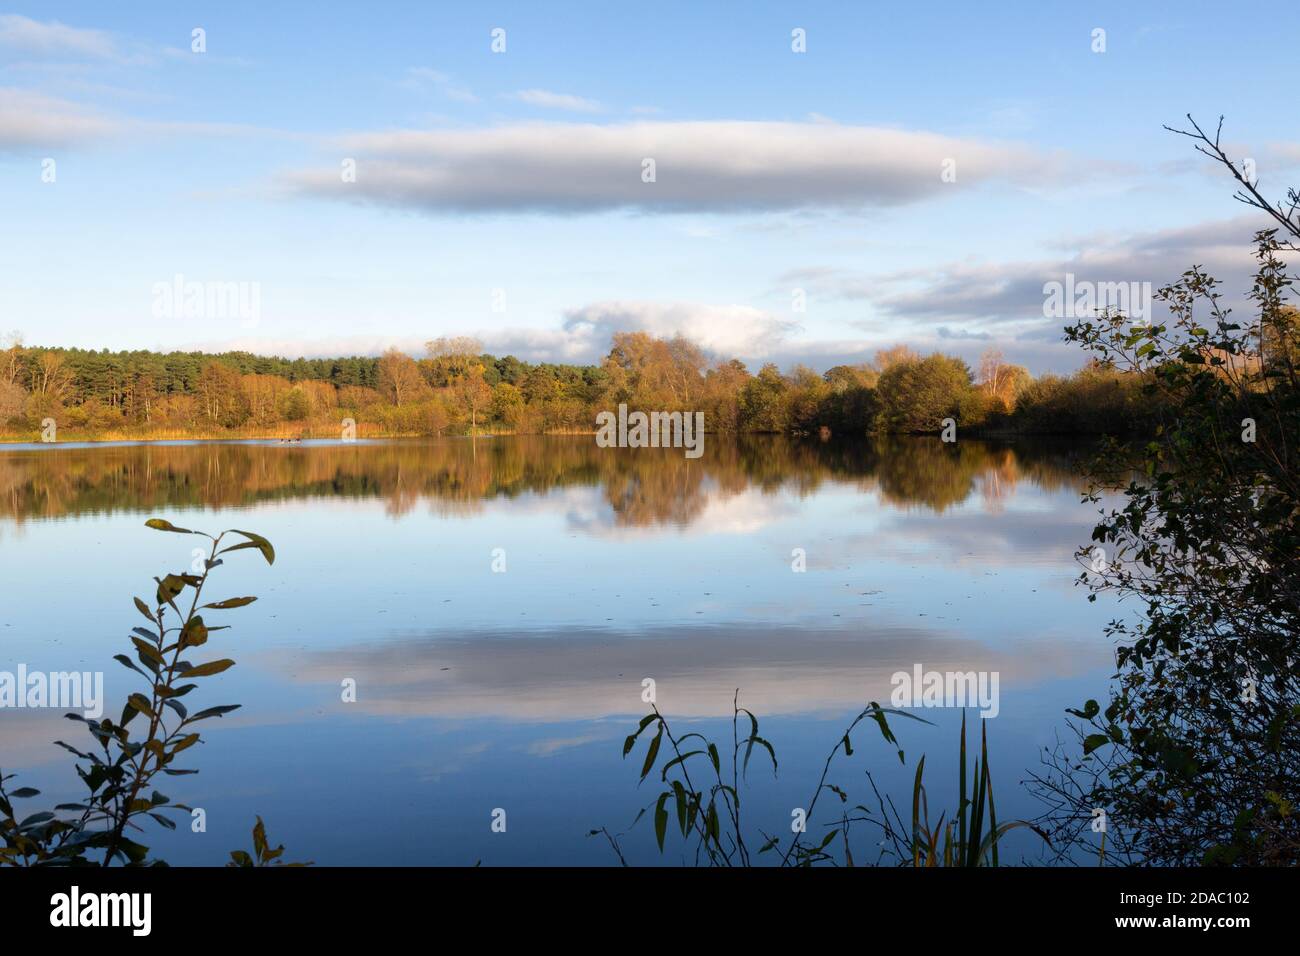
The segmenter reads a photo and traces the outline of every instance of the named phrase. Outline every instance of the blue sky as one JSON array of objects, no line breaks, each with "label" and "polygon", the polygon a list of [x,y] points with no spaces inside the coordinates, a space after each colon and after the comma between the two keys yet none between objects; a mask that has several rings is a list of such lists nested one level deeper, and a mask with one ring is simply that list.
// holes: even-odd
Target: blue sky
[{"label": "blue sky", "polygon": [[[311,5],[44,2],[0,7],[0,328],[21,330],[29,343],[103,348],[232,348],[307,355],[410,349],[437,335],[474,334],[492,351],[534,359],[595,361],[620,328],[685,333],[716,354],[824,368],[900,341],[974,358],[993,345],[1037,372],[1075,368],[1082,359],[1043,313],[1043,282],[1065,279],[1163,284],[1198,262],[1240,289],[1257,220],[1231,198],[1231,182],[1160,124],[1228,115],[1223,134],[1235,157],[1254,159],[1266,195],[1300,180],[1300,137],[1278,99],[1300,9],[1280,4],[1242,15],[1215,3],[929,5],[801,4],[433,4]],[[158,287],[175,280],[256,288],[256,313],[158,314]],[[791,50],[794,29],[806,31],[806,53]],[[205,30],[206,52],[192,52],[193,29]],[[505,52],[492,52],[493,29],[505,30]],[[642,181],[644,159],[655,159],[655,182]],[[1094,29],[1105,29],[1105,52],[1094,52]],[[355,162],[355,182],[343,182],[344,161]]]}]

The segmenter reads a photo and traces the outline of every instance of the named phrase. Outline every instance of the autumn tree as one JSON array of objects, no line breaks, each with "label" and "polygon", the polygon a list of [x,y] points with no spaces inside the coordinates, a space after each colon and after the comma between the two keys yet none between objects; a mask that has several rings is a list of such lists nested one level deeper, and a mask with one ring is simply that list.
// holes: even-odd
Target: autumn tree
[{"label": "autumn tree", "polygon": [[3,341],[3,352],[0,352],[0,384],[13,385],[21,385],[21,381],[24,351],[23,346],[24,338],[20,331],[14,330],[5,335]]},{"label": "autumn tree", "polygon": [[518,428],[525,413],[525,407],[522,389],[508,382],[501,382],[493,388],[491,401],[492,415],[506,427],[513,429]]},{"label": "autumn tree", "polygon": [[249,402],[251,419],[260,424],[272,424],[280,417],[280,402],[284,394],[290,387],[288,380],[278,376],[258,374],[241,376],[241,386]]},{"label": "autumn tree", "polygon": [[822,417],[835,434],[861,436],[874,429],[878,409],[876,386],[880,377],[878,372],[868,364],[833,366],[823,376],[829,391],[822,402]]},{"label": "autumn tree", "polygon": [[882,405],[881,423],[887,431],[903,433],[937,432],[942,428],[942,420],[950,417],[962,422],[962,406],[968,399],[971,386],[971,375],[966,363],[960,359],[936,353],[922,360],[897,362],[889,366],[880,376],[878,391]]},{"label": "autumn tree", "polygon": [[454,405],[468,417],[471,432],[476,431],[478,418],[492,400],[492,389],[486,380],[487,367],[482,358],[482,345],[478,340],[468,337],[440,337],[426,343],[427,360],[431,363],[435,385],[448,387]]},{"label": "autumn tree", "polygon": [[282,396],[279,405],[279,411],[285,420],[297,422],[305,421],[310,417],[313,410],[313,406],[310,394],[300,386],[295,386]]},{"label": "autumn tree", "polygon": [[20,385],[15,382],[0,381],[0,426],[22,415],[27,399],[27,393]]},{"label": "autumn tree", "polygon": [[838,393],[854,389],[873,388],[877,385],[879,378],[879,372],[869,364],[864,363],[855,365],[839,365],[829,368],[824,374],[825,381],[830,385],[833,392]]},{"label": "autumn tree", "polygon": [[430,369],[431,385],[437,388],[450,386],[459,378],[469,373],[474,366],[482,366],[481,357],[483,349],[482,344],[474,337],[439,337],[425,342],[426,359]]},{"label": "autumn tree", "polygon": [[740,430],[741,418],[741,397],[746,383],[750,377],[744,363],[734,359],[718,363],[705,374],[699,403],[705,415],[706,426],[709,430],[732,433]]},{"label": "autumn tree", "polygon": [[38,353],[29,368],[29,394],[26,400],[26,415],[30,421],[37,422],[47,417],[60,417],[64,409],[65,401],[73,396],[73,377],[62,354],[56,351],[46,350]]},{"label": "autumn tree", "polygon": [[23,355],[23,334],[15,330],[4,336],[4,348],[0,355],[0,425],[19,418],[23,413],[27,399],[27,393],[22,383]]},{"label": "autumn tree", "polygon": [[133,422],[149,422],[152,417],[154,402],[158,391],[156,381],[152,372],[146,368],[133,368],[129,372],[124,385],[121,408],[127,420]]},{"label": "autumn tree", "polygon": [[40,353],[31,371],[30,390],[32,394],[56,403],[61,403],[71,392],[73,381],[72,374],[63,355],[58,352],[46,350]]},{"label": "autumn tree", "polygon": [[476,431],[478,415],[484,410],[492,398],[492,390],[484,378],[484,366],[479,363],[470,367],[454,381],[451,387],[451,393],[458,408],[469,415],[471,432]]},{"label": "autumn tree", "polygon": [[395,348],[390,348],[381,357],[379,363],[379,387],[381,392],[388,401],[398,406],[417,400],[428,389],[414,359],[405,353]]},{"label": "autumn tree", "polygon": [[785,417],[790,428],[796,432],[811,433],[826,424],[824,420],[824,405],[831,392],[830,386],[823,377],[807,366],[797,365],[788,376],[785,400],[787,409]]},{"label": "autumn tree", "polygon": [[1022,366],[1007,363],[1001,351],[990,347],[981,355],[979,378],[981,388],[992,403],[1005,412],[1014,410],[1019,394],[1033,380],[1028,371]]},{"label": "autumn tree", "polygon": [[787,427],[785,400],[787,384],[774,363],[768,363],[763,366],[757,376],[747,381],[742,392],[740,405],[742,426],[749,430],[761,432],[784,432]]},{"label": "autumn tree", "polygon": [[877,351],[875,358],[875,365],[878,372],[882,374],[897,365],[914,363],[920,361],[920,355],[908,346],[904,345],[899,345]]},{"label": "autumn tree", "polygon": [[703,373],[708,363],[700,349],[680,334],[670,340],[658,339],[645,332],[620,332],[613,336],[610,350],[604,364],[616,401],[623,401],[642,409],[664,408],[674,410],[687,409],[703,383]]},{"label": "autumn tree", "polygon": [[1300,367],[1300,309],[1289,305],[1282,305],[1261,321],[1259,334],[1261,361],[1265,369],[1288,374]]},{"label": "autumn tree", "polygon": [[251,415],[251,407],[243,390],[239,373],[225,364],[213,361],[204,366],[199,378],[198,393],[204,417],[212,422],[228,428],[239,427],[246,423]]}]

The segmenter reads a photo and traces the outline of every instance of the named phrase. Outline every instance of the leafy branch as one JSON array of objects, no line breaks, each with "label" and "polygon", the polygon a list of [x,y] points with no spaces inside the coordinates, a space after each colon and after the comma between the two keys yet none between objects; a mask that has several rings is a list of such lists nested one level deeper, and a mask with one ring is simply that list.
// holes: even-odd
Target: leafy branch
[{"label": "leafy branch", "polygon": [[[0,865],[39,866],[146,864],[150,850],[134,838],[147,818],[168,829],[177,828],[169,813],[193,813],[193,807],[173,802],[155,787],[161,777],[191,775],[199,771],[177,765],[180,757],[203,740],[195,725],[237,710],[240,704],[210,706],[192,713],[182,700],[199,687],[195,681],[219,675],[236,664],[226,657],[195,663],[188,655],[208,644],[211,635],[229,626],[208,624],[201,612],[220,612],[249,605],[257,599],[246,595],[200,604],[210,573],[225,562],[221,555],[255,548],[269,565],[275,562],[275,550],[267,539],[250,531],[228,530],[216,536],[176,526],[156,517],[145,525],[157,531],[202,536],[211,542],[201,573],[172,573],[154,579],[156,588],[152,604],[136,596],[133,605],[150,626],[133,628],[129,637],[135,657],[118,653],[113,659],[145,681],[141,690],[130,693],[117,722],[70,713],[65,717],[84,724],[93,742],[85,751],[61,740],[54,742],[80,760],[74,767],[89,792],[81,801],[56,805],[53,809],[17,818],[12,801],[40,796],[38,790],[28,787],[6,790],[4,784],[14,776],[0,773]],[[265,834],[260,819],[253,838],[258,859],[275,859],[264,854]],[[132,737],[132,726],[139,718],[148,721],[140,736]],[[223,546],[230,534],[244,540]]]}]

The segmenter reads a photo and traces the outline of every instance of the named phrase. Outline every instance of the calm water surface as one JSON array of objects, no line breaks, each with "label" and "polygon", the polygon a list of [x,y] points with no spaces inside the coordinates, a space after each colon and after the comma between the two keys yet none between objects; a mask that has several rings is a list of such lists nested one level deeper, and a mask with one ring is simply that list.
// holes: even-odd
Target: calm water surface
[{"label": "calm water surface", "polygon": [[[1097,506],[1083,505],[1072,446],[902,440],[881,445],[795,444],[773,439],[733,444],[710,436],[703,459],[688,462],[680,451],[597,449],[591,436],[336,444],[205,443],[0,447],[0,670],[102,670],[112,714],[139,679],[111,661],[139,621],[130,596],[152,596],[154,574],[188,569],[197,540],[144,529],[148,516],[210,531],[239,526],[270,537],[279,557],[269,569],[253,551],[237,553],[214,573],[206,598],[259,594],[257,604],[227,613],[206,649],[239,664],[192,695],[201,704],[242,703],[242,711],[206,725],[207,744],[190,752],[201,774],[167,780],[169,797],[207,810],[207,833],[150,831],[148,843],[173,864],[215,864],[246,843],[256,813],[293,857],[323,864],[610,864],[615,858],[591,828],[624,829],[658,791],[637,785],[639,759],[621,760],[621,742],[643,713],[642,678],[655,679],[660,709],[686,729],[728,739],[733,691],[757,714],[782,763],[775,780],[767,763],[751,764],[748,814],[771,832],[788,832],[791,808],[806,806],[826,755],[862,705],[889,699],[891,674],[904,669],[998,671],[1001,714],[987,723],[1000,818],[1038,812],[1020,783],[1062,731],[1063,708],[1103,694],[1113,656],[1102,629],[1117,609],[1077,588],[1074,549],[1088,541]],[[860,730],[854,753],[828,779],[867,803],[867,768],[902,807],[909,801],[912,759],[926,753],[932,809],[955,802],[957,709],[924,709],[933,726],[897,721],[909,768],[874,733]],[[54,802],[76,798],[80,787],[58,738],[82,747],[84,734],[58,711],[0,710],[0,766]],[[632,862],[660,862],[646,819],[624,839]],[[493,809],[506,810],[506,833],[490,831]],[[340,700],[346,677],[357,681],[357,702]],[[806,573],[791,570],[795,548],[806,553]],[[493,573],[494,549],[503,549],[506,572]]]}]

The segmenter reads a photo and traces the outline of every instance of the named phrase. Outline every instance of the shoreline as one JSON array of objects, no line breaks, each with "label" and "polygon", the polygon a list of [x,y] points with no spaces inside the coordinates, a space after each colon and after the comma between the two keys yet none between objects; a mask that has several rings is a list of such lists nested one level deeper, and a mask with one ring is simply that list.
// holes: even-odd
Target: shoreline
[{"label": "shoreline", "polygon": [[[31,437],[0,435],[0,450],[14,446],[149,445],[264,443],[294,447],[363,443],[383,441],[430,441],[488,439],[511,437],[566,437],[597,436],[597,429],[537,432],[481,431],[474,434],[433,435],[414,433],[391,433],[360,435],[346,440],[334,432],[322,435],[305,435],[298,437],[270,434],[215,435],[205,433],[143,437],[115,434],[90,437],[74,435],[49,442],[42,441],[39,436]],[[1072,440],[1095,441],[1108,437],[1123,441],[1135,440],[1144,437],[1138,433],[1109,433],[1077,431],[1019,431],[1003,428],[983,429],[972,426],[965,430],[964,438],[951,442],[956,447],[962,439],[1006,444],[1022,440]],[[810,441],[821,443],[868,441],[884,439],[939,437],[939,432],[889,432],[846,435],[836,434],[822,440],[815,435],[772,432],[742,432],[728,433],[705,431],[706,436],[731,440],[743,438],[783,437],[793,441]]]},{"label": "shoreline", "polygon": [[205,442],[216,443],[264,442],[291,445],[304,445],[323,442],[344,443],[384,440],[408,440],[423,439],[430,440],[511,437],[529,435],[596,435],[595,430],[575,431],[554,431],[541,433],[504,431],[481,431],[474,434],[432,435],[409,432],[357,435],[354,439],[345,440],[334,429],[327,434],[307,434],[296,436],[257,433],[253,434],[217,435],[209,433],[139,436],[111,433],[107,435],[88,436],[75,434],[50,442],[42,441],[39,434],[29,437],[0,434],[0,448],[9,445],[138,444],[151,444]]}]

